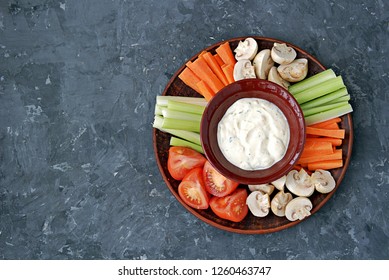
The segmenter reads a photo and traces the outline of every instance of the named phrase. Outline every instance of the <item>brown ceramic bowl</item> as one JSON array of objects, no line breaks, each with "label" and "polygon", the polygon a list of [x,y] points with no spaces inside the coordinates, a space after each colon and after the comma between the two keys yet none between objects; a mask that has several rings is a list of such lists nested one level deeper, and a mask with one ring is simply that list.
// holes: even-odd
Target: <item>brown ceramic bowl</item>
[{"label": "brown ceramic bowl", "polygon": [[[284,217],[278,217],[271,213],[264,218],[259,218],[252,215],[248,214],[244,220],[238,223],[222,219],[216,216],[210,209],[202,210],[197,210],[190,207],[182,200],[178,194],[178,186],[180,182],[170,176],[167,166],[168,152],[170,145],[170,135],[154,128],[153,133],[154,152],[156,160],[161,176],[169,190],[182,207],[202,221],[217,228],[231,232],[246,234],[265,234],[280,231],[295,226],[307,219],[290,222]],[[343,143],[341,147],[344,160],[344,164],[342,168],[333,169],[331,172],[336,181],[336,188],[331,192],[327,194],[322,194],[315,192],[310,198],[313,204],[312,214],[309,219],[314,218],[316,212],[320,210],[339,188],[350,162],[353,143],[353,130],[351,113],[341,117],[340,127],[345,129],[346,135]],[[277,39],[255,36],[250,36],[257,40],[259,50],[272,47],[274,42],[287,44],[296,50],[298,58],[304,58],[308,59],[308,77],[320,72],[326,69],[314,56],[295,45]],[[184,62],[181,67],[175,72],[167,84],[162,95],[200,97],[200,95],[183,83],[178,76],[186,66]],[[232,48],[236,48],[240,40],[244,40],[247,37],[238,37],[227,40],[230,44]],[[226,41],[218,42],[204,49],[214,54],[216,48]],[[204,50],[198,50],[200,51],[192,56],[188,61],[193,61]],[[240,187],[247,187],[243,183]]]},{"label": "brown ceramic bowl", "polygon": [[[207,158],[214,168],[227,178],[243,184],[260,184],[269,183],[281,177],[289,172],[293,167],[299,158],[303,149],[305,141],[305,125],[303,113],[299,105],[295,99],[287,90],[276,84],[265,80],[257,79],[245,79],[233,83],[223,88],[208,104],[203,114],[201,125],[201,139],[204,152]],[[258,98],[266,100],[276,105],[283,113],[287,119],[290,131],[290,141],[286,153],[282,159],[270,167],[266,169],[250,171],[241,169],[228,161],[221,151],[218,144],[217,133],[218,124],[229,107],[238,100],[244,98]]]}]

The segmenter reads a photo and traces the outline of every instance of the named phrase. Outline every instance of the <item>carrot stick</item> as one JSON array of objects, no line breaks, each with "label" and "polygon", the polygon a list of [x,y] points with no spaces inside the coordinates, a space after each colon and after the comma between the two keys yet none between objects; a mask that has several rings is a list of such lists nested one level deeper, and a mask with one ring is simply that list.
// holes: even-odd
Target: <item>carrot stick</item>
[{"label": "carrot stick", "polygon": [[324,136],[336,138],[344,139],[345,135],[345,129],[340,129],[334,130],[336,129],[330,129],[316,128],[308,126],[307,128],[306,126],[306,133],[312,135]]},{"label": "carrot stick", "polygon": [[207,101],[208,101],[212,99],[212,98],[215,94],[203,80],[200,80],[196,85],[199,89],[201,96],[202,94]]},{"label": "carrot stick", "polygon": [[333,145],[331,146],[341,146],[342,144],[342,139],[337,138],[323,137],[307,137],[306,139],[306,143],[311,142],[329,142]]},{"label": "carrot stick", "polygon": [[224,64],[224,62],[223,61],[217,53],[213,55],[216,61],[218,62],[219,66],[225,65]]},{"label": "carrot stick", "polygon": [[301,156],[302,157],[309,157],[313,156],[326,155],[334,153],[332,145],[328,142],[326,143],[331,145],[327,148],[320,147],[323,149],[314,149],[304,148],[302,153]]},{"label": "carrot stick", "polygon": [[297,163],[303,165],[303,164],[307,164],[309,165],[311,163],[324,161],[329,160],[337,160],[342,159],[342,150],[340,149],[336,149],[332,154],[324,155],[319,155],[307,157],[300,157],[300,158]]},{"label": "carrot stick", "polygon": [[212,91],[216,93],[224,87],[223,83],[221,82],[217,76],[213,73],[211,69],[208,65],[205,60],[202,56],[199,56],[196,60],[190,63],[187,63],[187,66],[202,80],[210,87]]},{"label": "carrot stick", "polygon": [[330,123],[326,125],[321,126],[323,127],[318,127],[318,128],[333,129],[339,129],[339,127],[338,123]]},{"label": "carrot stick", "polygon": [[197,92],[199,92],[199,90],[197,86],[195,85],[201,80],[193,73],[192,69],[191,71],[188,67],[185,67],[185,68],[178,76],[186,85],[190,87]]},{"label": "carrot stick", "polygon": [[216,75],[224,85],[228,85],[228,81],[221,67],[211,53],[207,52],[204,52],[202,55],[203,57],[206,61],[208,65],[211,69]]},{"label": "carrot stick", "polygon": [[225,65],[221,66],[222,70],[224,73],[227,79],[229,84],[235,82],[233,75],[234,67],[234,65],[228,64],[223,64]]},{"label": "carrot stick", "polygon": [[322,169],[327,170],[332,169],[339,168],[343,166],[343,161],[342,159],[338,160],[340,159],[336,160],[330,160],[318,162],[310,163],[308,165],[308,170],[312,170]]},{"label": "carrot stick", "polygon": [[336,117],[336,118],[331,119],[323,122],[311,125],[311,127],[322,128],[329,124],[335,123],[339,123],[341,122],[341,118],[340,117]]},{"label": "carrot stick", "polygon": [[332,145],[330,142],[322,141],[309,141],[305,143],[304,147],[304,151],[310,150],[315,151],[332,151]]},{"label": "carrot stick", "polygon": [[216,52],[220,57],[224,63],[234,65],[236,62],[235,58],[229,44],[229,42],[225,42],[215,49]]}]

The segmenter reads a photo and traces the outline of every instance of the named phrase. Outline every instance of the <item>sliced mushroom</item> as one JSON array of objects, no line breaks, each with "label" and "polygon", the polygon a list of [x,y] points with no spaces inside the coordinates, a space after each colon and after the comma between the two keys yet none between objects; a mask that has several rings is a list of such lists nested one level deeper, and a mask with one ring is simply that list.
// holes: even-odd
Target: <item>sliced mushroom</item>
[{"label": "sliced mushroom", "polygon": [[310,211],[311,211],[313,207],[312,203],[308,198],[304,197],[297,197],[293,199],[286,205],[285,212],[285,214],[286,218],[290,221],[302,220],[306,217],[311,215]]},{"label": "sliced mushroom", "polygon": [[240,60],[235,63],[233,75],[235,81],[236,81],[249,78],[256,78],[254,67],[251,63],[251,61],[247,59],[242,59],[244,60]]},{"label": "sliced mushroom", "polygon": [[336,183],[333,177],[329,171],[325,170],[318,169],[311,175],[311,179],[313,184],[318,192],[325,194],[330,192],[335,188],[336,184]]},{"label": "sliced mushroom", "polygon": [[284,191],[284,188],[286,180],[286,175],[285,175],[280,178],[270,183],[276,188],[281,191]]},{"label": "sliced mushroom", "polygon": [[286,186],[290,192],[291,192],[297,196],[308,197],[312,195],[315,189],[314,185],[312,184],[311,179],[307,172],[303,169],[299,171],[295,170],[291,170],[287,175],[286,180]]},{"label": "sliced mushroom", "polygon": [[274,197],[271,201],[271,209],[273,213],[277,216],[281,217],[285,216],[285,208],[288,203],[293,199],[292,195],[290,193],[286,193],[282,191],[279,191]]},{"label": "sliced mushroom", "polygon": [[290,85],[290,83],[282,78],[279,74],[277,70],[277,67],[273,66],[270,70],[268,74],[268,81],[270,81],[275,83],[281,86],[286,89],[288,89]]},{"label": "sliced mushroom", "polygon": [[256,55],[253,61],[253,65],[255,69],[255,73],[257,78],[262,79],[267,79],[268,74],[271,68],[274,64],[274,62],[271,57],[270,53],[270,49],[263,49]]},{"label": "sliced mushroom", "polygon": [[274,190],[276,188],[273,185],[269,184],[261,184],[259,185],[248,185],[249,189],[251,192],[256,191],[263,191],[261,192],[266,193],[270,196]]},{"label": "sliced mushroom", "polygon": [[304,58],[300,58],[302,59],[296,59],[292,62],[290,64],[282,65],[278,66],[277,70],[281,77],[285,80],[289,82],[297,82],[303,80],[306,76],[308,72],[308,60]]},{"label": "sliced mushroom", "polygon": [[280,44],[278,43],[274,43],[272,48],[271,51],[271,56],[274,62],[275,62],[279,64],[288,64],[292,62],[296,57],[297,53],[296,52],[292,47],[288,47],[285,43]]},{"label": "sliced mushroom", "polygon": [[257,217],[265,217],[269,212],[270,204],[270,200],[269,195],[264,193],[260,191],[254,191],[247,197],[246,202],[247,205],[252,214]]},{"label": "sliced mushroom", "polygon": [[237,47],[234,51],[235,53],[235,57],[237,61],[244,59],[252,60],[255,56],[257,53],[258,49],[258,45],[255,39],[251,38],[247,38],[243,41],[239,42]]}]

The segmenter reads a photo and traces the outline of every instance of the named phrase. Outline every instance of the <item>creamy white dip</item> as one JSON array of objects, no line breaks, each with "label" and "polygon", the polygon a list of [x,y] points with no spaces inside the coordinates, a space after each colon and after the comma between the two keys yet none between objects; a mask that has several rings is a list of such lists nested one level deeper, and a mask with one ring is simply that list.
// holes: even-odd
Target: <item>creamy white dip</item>
[{"label": "creamy white dip", "polygon": [[217,138],[219,147],[227,160],[236,166],[244,170],[258,170],[265,169],[270,167],[283,158],[289,145],[290,131],[286,117],[276,105],[266,100],[258,98],[243,98],[238,100],[228,109],[218,125]]}]

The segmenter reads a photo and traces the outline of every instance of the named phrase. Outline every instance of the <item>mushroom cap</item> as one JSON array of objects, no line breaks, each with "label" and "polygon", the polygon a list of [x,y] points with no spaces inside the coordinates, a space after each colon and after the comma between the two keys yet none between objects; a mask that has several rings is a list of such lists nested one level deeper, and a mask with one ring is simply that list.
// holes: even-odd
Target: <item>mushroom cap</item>
[{"label": "mushroom cap", "polygon": [[311,175],[311,179],[314,186],[317,191],[321,193],[325,194],[330,192],[335,188],[336,184],[335,180],[329,171],[320,169],[318,169]]},{"label": "mushroom cap", "polygon": [[254,67],[251,63],[251,61],[247,59],[244,59],[237,61],[234,66],[233,76],[235,81],[236,81],[248,78],[256,78]]},{"label": "mushroom cap", "polygon": [[269,184],[261,184],[259,185],[248,185],[249,189],[251,192],[256,191],[260,191],[269,195],[271,195],[275,188],[273,185]]},{"label": "mushroom cap", "polygon": [[312,184],[311,179],[307,172],[303,169],[299,170],[301,171],[293,170],[289,171],[286,178],[286,186],[290,192],[291,192],[297,196],[306,197],[308,197],[312,195],[315,189],[314,185]]},{"label": "mushroom cap", "polygon": [[247,197],[246,202],[247,205],[252,214],[257,217],[264,217],[269,214],[270,203],[270,199],[269,195],[264,193],[260,191],[254,191]]},{"label": "mushroom cap", "polygon": [[284,43],[274,43],[272,48],[271,51],[271,56],[274,62],[278,63],[279,64],[288,64],[290,63],[296,58],[297,54],[295,50],[291,47],[289,47]]},{"label": "mushroom cap", "polygon": [[292,62],[291,63],[278,66],[277,70],[281,77],[285,80],[289,82],[297,82],[303,80],[306,76],[308,72],[308,60],[304,58],[299,58],[301,59],[296,59]]},{"label": "mushroom cap", "polygon": [[267,79],[268,74],[271,68],[274,64],[274,62],[271,57],[270,53],[270,49],[264,49],[259,52],[258,52],[253,61],[253,65],[255,69],[255,73],[257,78],[262,79]]},{"label": "mushroom cap", "polygon": [[286,218],[290,221],[302,220],[303,219],[311,214],[310,211],[311,211],[313,207],[312,203],[308,198],[304,197],[297,197],[293,199],[286,205],[285,212],[285,214]]},{"label": "mushroom cap", "polygon": [[249,37],[244,40],[245,41],[240,41],[238,44],[237,48],[234,50],[235,54],[235,59],[238,61],[244,59],[252,60],[255,56],[257,53],[258,49],[258,45],[256,40],[250,37]]},{"label": "mushroom cap", "polygon": [[286,175],[283,175],[283,176],[276,180],[270,183],[276,188],[281,191],[283,191],[285,186],[286,179]]},{"label": "mushroom cap", "polygon": [[268,81],[274,82],[275,83],[281,86],[286,89],[288,89],[290,85],[290,83],[282,78],[279,74],[276,66],[272,66],[268,74]]},{"label": "mushroom cap", "polygon": [[290,193],[286,193],[283,191],[279,191],[273,198],[271,201],[271,209],[273,213],[277,216],[281,217],[285,216],[285,210],[286,206],[293,198],[291,194]]}]

